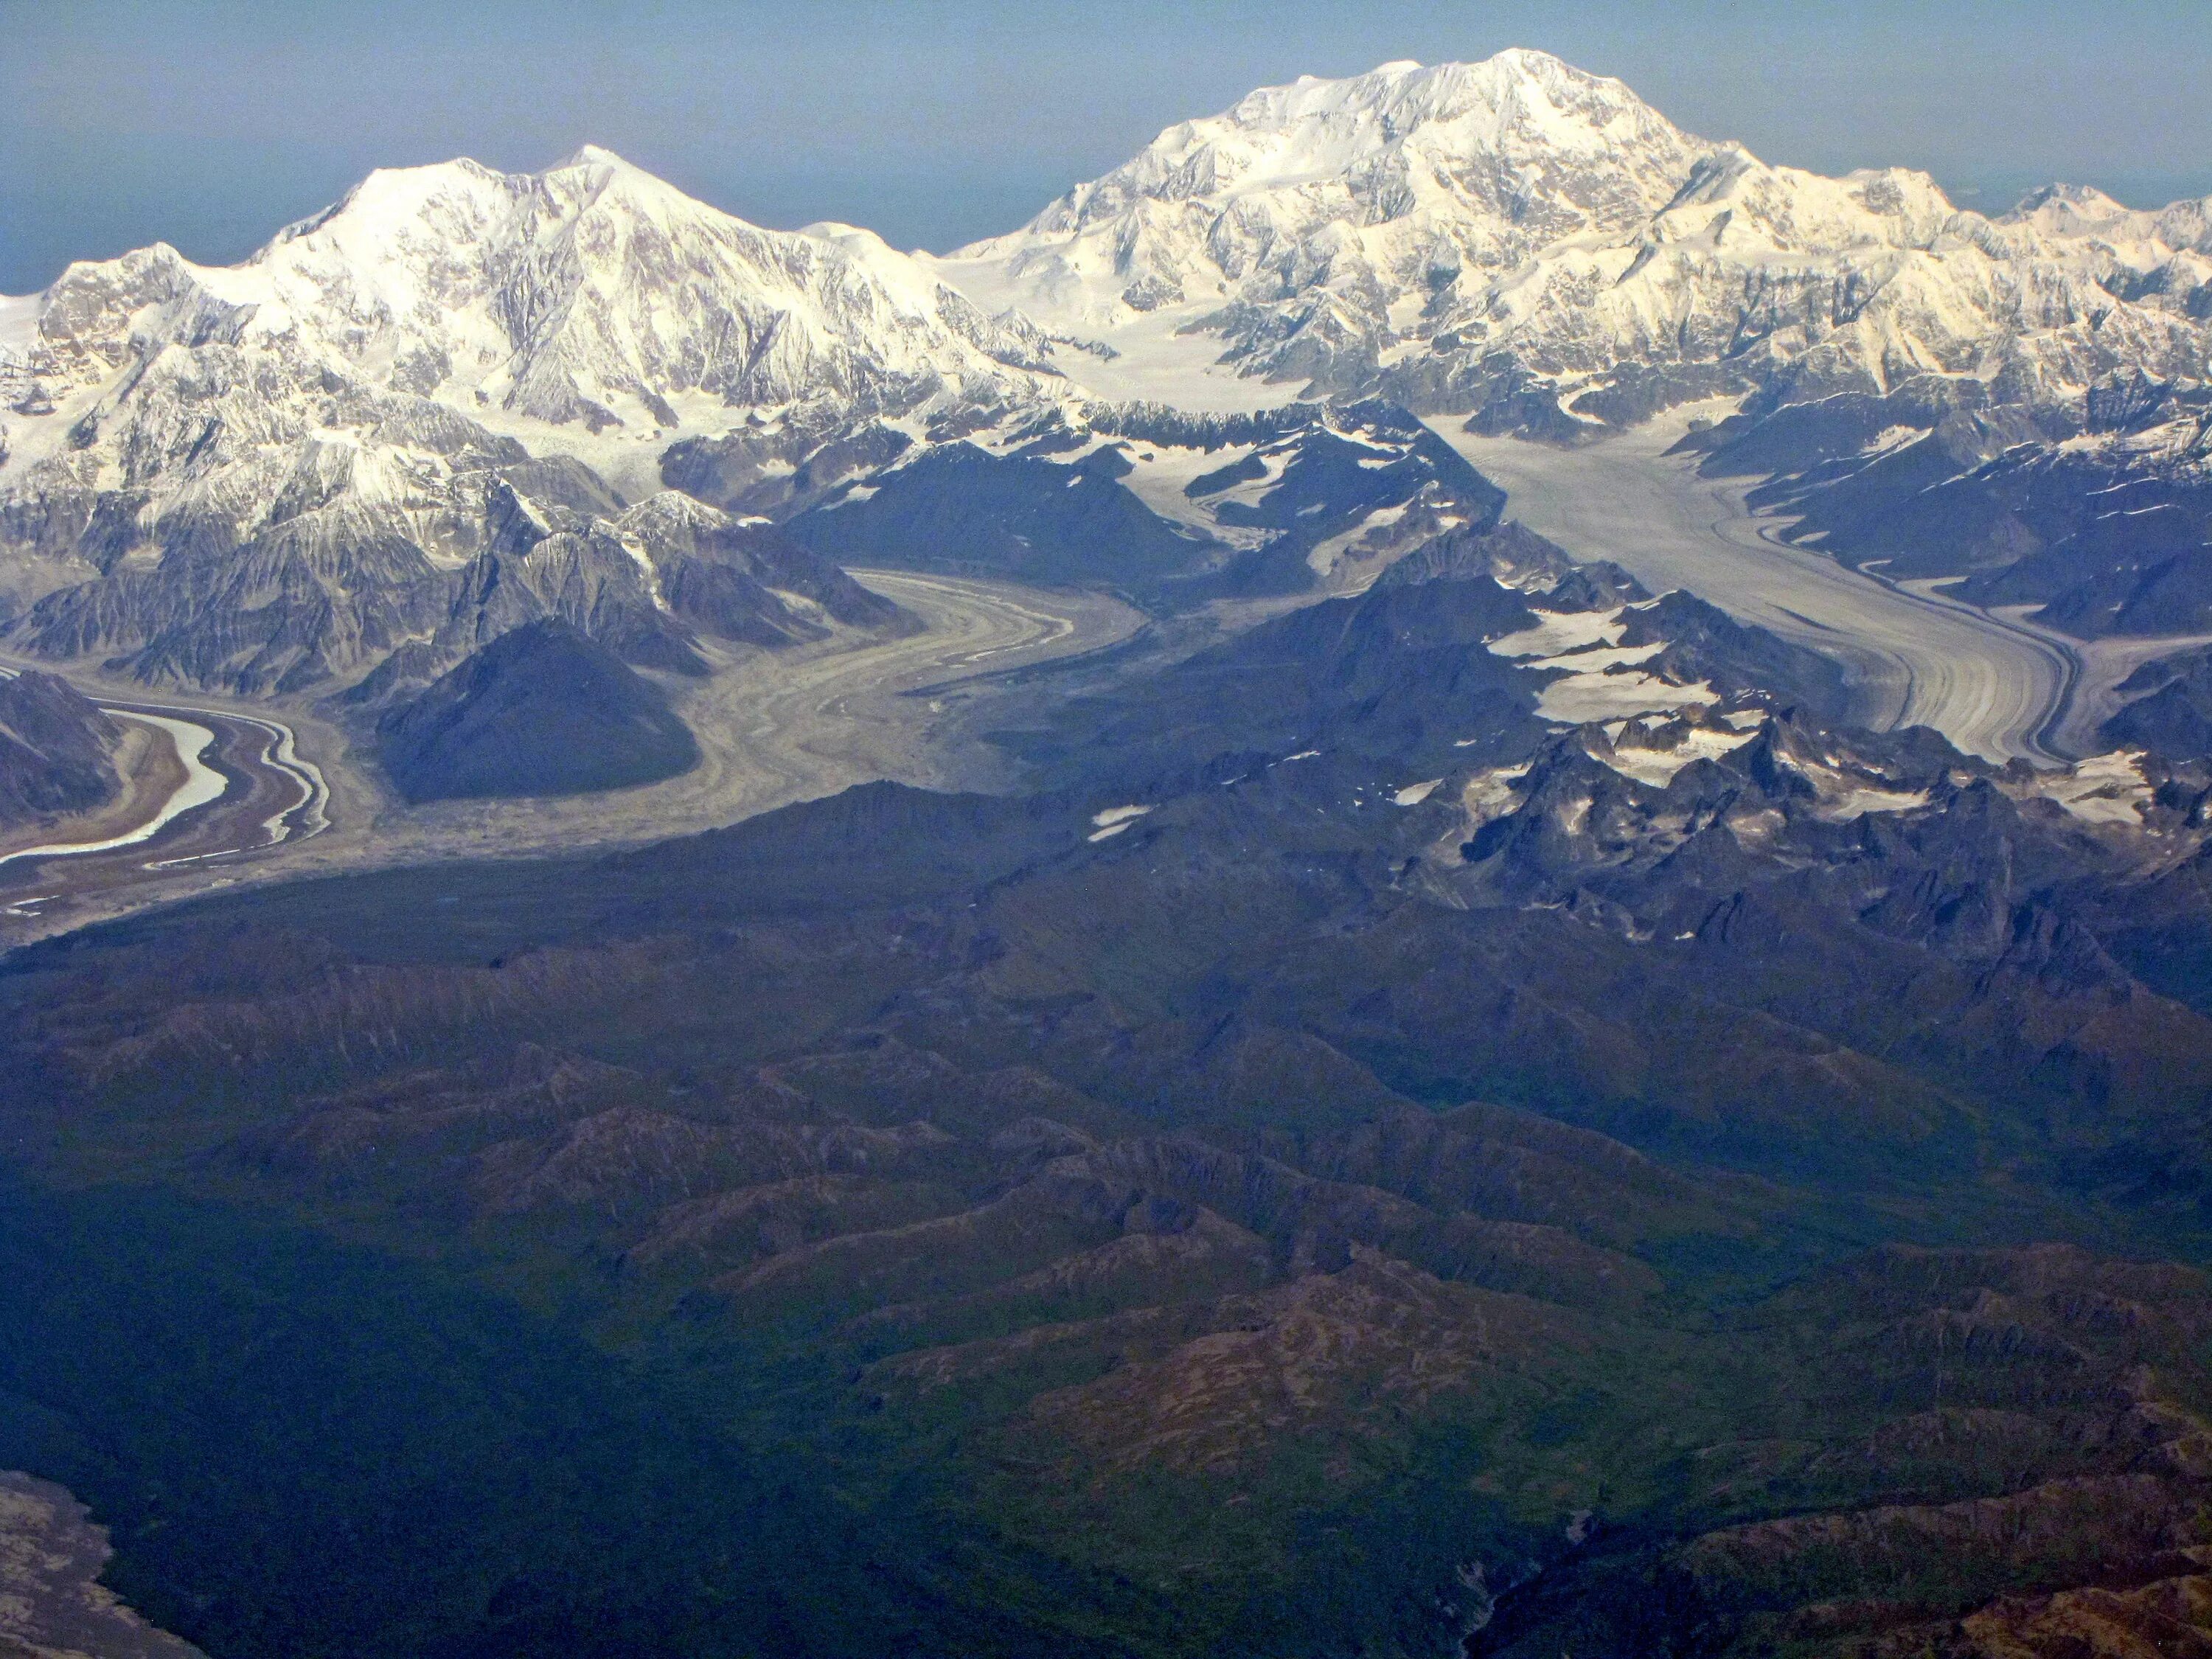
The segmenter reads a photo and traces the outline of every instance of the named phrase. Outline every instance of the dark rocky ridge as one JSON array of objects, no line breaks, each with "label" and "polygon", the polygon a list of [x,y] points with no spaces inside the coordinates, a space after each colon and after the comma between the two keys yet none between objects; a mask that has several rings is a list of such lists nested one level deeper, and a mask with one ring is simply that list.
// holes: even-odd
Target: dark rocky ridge
[{"label": "dark rocky ridge", "polygon": [[656,781],[687,770],[700,759],[696,741],[659,691],[617,657],[558,618],[526,623],[499,636],[416,695],[387,710],[376,726],[379,761],[401,793],[414,802],[461,797],[570,794]]},{"label": "dark rocky ridge", "polygon": [[969,443],[943,446],[888,472],[870,477],[865,497],[833,500],[791,521],[790,532],[819,555],[845,562],[908,566],[1048,583],[1092,580],[1127,589],[1151,586],[1202,567],[1219,552],[1203,539],[1158,517],[1119,483],[1129,464],[1109,448],[1068,465],[1036,457],[995,456]]},{"label": "dark rocky ridge", "polygon": [[[1456,523],[1495,527],[1504,495],[1413,416],[1373,400],[1337,404],[1298,404],[1249,416],[1191,416],[1141,405],[1086,405],[1077,425],[1056,415],[1017,429],[1002,453],[955,439],[851,483],[790,520],[791,533],[826,558],[1058,583],[1107,585],[1158,608],[1177,609],[1221,595],[1294,592],[1315,584],[1307,555],[1322,544],[1390,514],[1385,538],[1367,556],[1388,558]],[[1198,474],[1182,491],[1204,528],[1158,514],[1127,484],[1139,453],[1156,445],[1211,453],[1231,446],[1250,453]],[[1237,491],[1265,483],[1250,500]]]},{"label": "dark rocky ridge", "polygon": [[58,677],[34,671],[0,681],[0,830],[55,816],[93,811],[114,800],[123,786],[112,758],[124,732],[112,719]]},{"label": "dark rocky ridge", "polygon": [[2130,700],[2100,727],[2100,735],[2114,746],[2142,748],[2173,760],[2212,758],[2212,649],[2201,649],[2146,664],[2134,672],[2118,690]]}]

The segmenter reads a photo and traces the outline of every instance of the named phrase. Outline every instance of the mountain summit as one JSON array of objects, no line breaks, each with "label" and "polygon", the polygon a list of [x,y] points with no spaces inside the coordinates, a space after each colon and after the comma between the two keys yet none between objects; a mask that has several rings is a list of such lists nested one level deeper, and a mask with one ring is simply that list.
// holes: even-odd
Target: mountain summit
[{"label": "mountain summit", "polygon": [[1066,195],[1018,232],[960,250],[940,265],[948,276],[1071,332],[1091,331],[1124,350],[1152,337],[1202,333],[1240,370],[1340,394],[1382,394],[1428,411],[1473,411],[1484,426],[1573,439],[1697,397],[1771,389],[1882,391],[1921,374],[1974,377],[2034,405],[2075,400],[2097,375],[2123,368],[2172,378],[2206,372],[2206,214],[2197,204],[2153,216],[2047,204],[1997,222],[1957,210],[1927,174],[1893,167],[1827,179],[1684,133],[1624,86],[1537,52],[1514,49],[1474,65],[1392,64],[1346,80],[1307,79],[1252,93],[1224,113],[1172,126],[1127,163]]},{"label": "mountain summit", "polygon": [[1569,234],[1631,233],[1666,205],[1710,146],[1681,132],[1618,81],[1589,75],[1542,52],[1516,49],[1478,64],[1395,63],[1346,80],[1302,79],[1252,93],[1224,113],[1170,127],[1130,161],[1059,199],[1017,234],[962,250],[954,259],[1010,258],[1025,289],[1097,317],[1236,294],[1261,273],[1301,285],[1328,283],[1343,267],[1398,280],[1448,279],[1464,267],[1504,268]]},{"label": "mountain summit", "polygon": [[[284,230],[240,266],[204,268],[163,246],[71,268],[42,296],[0,304],[0,609],[21,611],[16,637],[50,655],[98,653],[144,678],[260,691],[351,675],[428,627],[445,607],[444,575],[498,547],[514,514],[514,491],[550,507],[605,519],[659,488],[660,454],[683,432],[793,427],[810,434],[930,408],[1027,396],[1043,366],[1042,339],[1019,319],[997,319],[872,237],[765,230],[705,205],[605,150],[589,147],[545,173],[504,174],[469,161],[373,173],[331,210]],[[651,599],[650,556],[609,544],[608,577]]]},{"label": "mountain summit", "polygon": [[232,344],[293,360],[301,374],[335,374],[365,391],[436,397],[490,417],[601,428],[679,426],[678,403],[706,419],[728,409],[836,398],[848,404],[903,407],[933,389],[1037,367],[1036,340],[1018,325],[999,323],[878,240],[766,230],[702,204],[603,149],[587,146],[562,165],[536,174],[501,174],[469,161],[373,173],[330,210],[286,229],[240,267],[199,268],[161,246],[116,261],[73,265],[45,298],[22,365],[45,399],[58,406],[94,393],[133,341],[196,351],[215,331]]}]

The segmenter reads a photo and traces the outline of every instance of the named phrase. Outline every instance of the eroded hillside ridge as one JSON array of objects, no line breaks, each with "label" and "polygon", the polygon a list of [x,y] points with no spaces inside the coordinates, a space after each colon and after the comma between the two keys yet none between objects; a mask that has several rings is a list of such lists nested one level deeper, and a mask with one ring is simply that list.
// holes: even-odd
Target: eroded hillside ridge
[{"label": "eroded hillside ridge", "polygon": [[63,680],[50,674],[31,672],[0,679],[0,833],[49,818],[94,810],[113,801],[124,786],[114,757],[125,738],[121,726]]}]

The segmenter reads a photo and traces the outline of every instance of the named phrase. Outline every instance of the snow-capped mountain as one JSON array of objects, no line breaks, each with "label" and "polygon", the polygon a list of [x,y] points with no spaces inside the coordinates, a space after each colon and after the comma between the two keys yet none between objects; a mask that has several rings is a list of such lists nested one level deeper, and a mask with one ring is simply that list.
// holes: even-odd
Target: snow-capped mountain
[{"label": "snow-capped mountain", "polygon": [[1070,192],[1018,232],[958,251],[938,268],[975,293],[1141,357],[1176,337],[1247,374],[1305,384],[1309,393],[1380,394],[1428,412],[1472,412],[1484,427],[1572,438],[1706,393],[1887,388],[1923,373],[1978,377],[2016,400],[2057,407],[2117,368],[2169,378],[2203,375],[2212,358],[2207,305],[2208,204],[2134,215],[2092,193],[2057,192],[1997,222],[1957,210],[1926,174],[1894,168],[1827,179],[1684,133],[1623,86],[1536,52],[1512,51],[1477,64],[1389,64],[1364,76],[1262,89],[1220,115],[1171,127],[1125,166]]},{"label": "snow-capped mountain", "polygon": [[1363,277],[1396,289],[1419,280],[1439,287],[1463,269],[1509,269],[1569,235],[1632,234],[1667,205],[1709,146],[1680,132],[1617,82],[1589,76],[1539,52],[1510,52],[1480,64],[1392,64],[1346,81],[1311,78],[1254,92],[1225,113],[1170,127],[1129,162],[1060,198],[1019,232],[963,249],[952,260],[1005,260],[1019,289],[1054,311],[1104,323],[1197,300],[1257,297],[1266,286],[1353,294]]},{"label": "snow-capped mountain", "polygon": [[[74,265],[46,295],[0,318],[0,334],[13,332],[31,398],[76,415],[116,411],[167,350],[200,351],[216,341],[387,392],[427,396],[481,411],[495,424],[677,428],[682,405],[716,421],[728,410],[831,399],[855,406],[901,409],[949,386],[988,385],[1039,365],[1040,341],[1018,319],[994,319],[869,233],[833,224],[795,233],[763,230],[700,203],[605,151],[588,147],[564,164],[537,174],[502,174],[467,161],[374,173],[326,213],[289,228],[240,267],[199,268],[161,246],[115,261]],[[146,366],[125,385],[115,378],[125,366]]]},{"label": "snow-capped mountain", "polygon": [[[0,305],[0,597],[19,609],[62,588],[24,624],[40,649],[121,655],[141,674],[252,688],[345,675],[413,633],[432,577],[480,556],[495,541],[506,491],[609,515],[657,487],[659,453],[684,428],[720,431],[744,418],[814,428],[1031,395],[1044,344],[1019,319],[994,319],[868,234],[835,225],[793,234],[763,230],[700,204],[604,151],[589,149],[543,174],[503,175],[468,161],[373,174],[331,211],[287,230],[240,267],[202,268],[163,246],[70,270],[44,295]],[[621,482],[612,487],[575,460],[581,453]]]},{"label": "snow-capped mountain", "polygon": [[[467,161],[380,173],[236,268],[199,267],[163,246],[70,269],[43,295],[0,301],[0,619],[14,640],[51,655],[91,654],[148,678],[258,690],[358,679],[403,646],[454,630],[453,585],[528,518],[552,554],[578,552],[624,600],[672,617],[670,591],[617,528],[576,541],[548,513],[614,527],[629,504],[671,486],[741,517],[851,510],[872,524],[928,478],[964,544],[910,550],[925,564],[973,559],[975,467],[1025,502],[1033,484],[1069,489],[1043,516],[1059,526],[1095,499],[1103,517],[1061,539],[1073,549],[1128,518],[1170,566],[1264,552],[1295,580],[1364,582],[1426,526],[1464,517],[1464,485],[1383,498],[1404,435],[1340,468],[1328,501],[1285,487],[1292,452],[1334,455],[1340,409],[1363,403],[1571,441],[1714,394],[1766,411],[1838,394],[1975,413],[1978,445],[2067,439],[2087,428],[2090,388],[2130,377],[2185,386],[2212,374],[2212,200],[2137,213],[2093,191],[2054,186],[1998,219],[1958,210],[1925,174],[1893,168],[1828,179],[1685,133],[1621,85],[1533,51],[1469,64],[1406,64],[1255,92],[1221,115],[1182,124],[1012,234],[941,258],[900,254],[849,225],[767,231],[719,212],[597,149],[539,174],[502,174]],[[1182,417],[1277,422],[1238,441],[1131,438],[1097,411],[1143,408]],[[769,587],[717,592],[697,624],[738,639],[789,635]],[[1213,496],[1196,486],[1231,462],[1245,471]],[[1311,516],[1276,526],[1265,493]],[[1113,441],[1127,481],[1089,452]]]},{"label": "snow-capped mountain", "polygon": [[419,514],[441,495],[439,451],[418,429],[456,423],[421,407],[425,399],[541,449],[583,450],[620,472],[632,445],[648,479],[665,438],[690,422],[719,431],[744,411],[831,404],[838,414],[907,411],[937,398],[1000,398],[1034,379],[1042,343],[1018,319],[995,319],[869,234],[836,226],[803,233],[767,232],[706,206],[601,150],[590,149],[544,174],[504,175],[466,161],[373,174],[331,211],[289,229],[237,268],[200,268],[160,245],[112,261],[73,265],[46,294],[0,307],[0,347],[10,401],[3,471],[9,541],[66,556],[99,512],[92,563],[168,544],[181,518],[243,540],[264,526],[300,468],[350,473],[345,492],[363,501],[402,501]]}]

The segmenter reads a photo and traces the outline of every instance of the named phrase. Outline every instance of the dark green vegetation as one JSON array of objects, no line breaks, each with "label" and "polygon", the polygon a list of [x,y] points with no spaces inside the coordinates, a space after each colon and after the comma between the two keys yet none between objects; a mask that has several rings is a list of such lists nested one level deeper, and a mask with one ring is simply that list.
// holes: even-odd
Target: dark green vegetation
[{"label": "dark green vegetation", "polygon": [[1717,713],[1563,732],[1536,715],[1553,678],[1483,648],[1553,610],[1614,610],[1626,596],[1595,576],[1534,598],[1472,574],[1523,544],[1439,552],[1431,574],[1286,616],[1027,739],[1044,793],[1000,800],[878,786],[615,859],[393,871],[185,907],[19,953],[0,967],[0,1064],[13,1182],[0,1206],[0,1457],[71,1485],[117,1529],[118,1588],[211,1654],[1428,1654],[2016,1656],[2196,1652],[2212,1547],[2212,921],[2203,775],[2160,769],[2137,826],[2111,833],[1922,732],[1881,738],[1821,724],[1822,666],[1677,601],[1619,613],[1641,672],[1711,688]]},{"label": "dark green vegetation", "polygon": [[413,802],[459,797],[551,795],[594,791],[654,781],[687,770],[700,759],[696,742],[658,690],[611,652],[555,617],[504,633],[412,697],[384,713],[377,725],[379,762],[403,795]]}]

